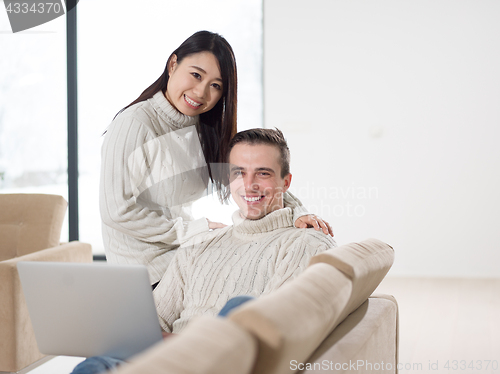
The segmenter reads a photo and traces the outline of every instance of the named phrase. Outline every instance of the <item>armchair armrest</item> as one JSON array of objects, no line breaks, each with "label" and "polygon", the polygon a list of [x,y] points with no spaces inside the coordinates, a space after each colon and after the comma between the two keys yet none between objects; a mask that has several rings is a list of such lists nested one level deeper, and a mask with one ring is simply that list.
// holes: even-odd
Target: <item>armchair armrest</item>
[{"label": "armchair armrest", "polygon": [[74,241],[68,243],[6,260],[0,262],[0,371],[13,372],[19,371],[34,362],[44,357],[38,349],[17,270],[17,262],[22,261],[44,261],[67,262],[92,262],[92,252],[90,244]]},{"label": "armchair armrest", "polygon": [[325,371],[346,372],[350,371],[363,374],[376,373],[394,374],[398,372],[398,305],[393,296],[379,294],[373,295],[343,321],[319,346],[307,361],[303,363],[293,363],[304,371],[298,372],[305,374],[320,373]]}]

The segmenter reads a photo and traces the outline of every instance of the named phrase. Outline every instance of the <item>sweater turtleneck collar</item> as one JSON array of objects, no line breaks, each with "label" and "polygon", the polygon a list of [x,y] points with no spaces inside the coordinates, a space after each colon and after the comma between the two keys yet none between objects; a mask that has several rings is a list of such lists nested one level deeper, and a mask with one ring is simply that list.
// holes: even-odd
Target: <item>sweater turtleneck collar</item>
[{"label": "sweater turtleneck collar", "polygon": [[174,127],[179,129],[194,125],[198,123],[199,116],[188,116],[180,112],[174,107],[170,103],[166,98],[160,89],[149,101],[155,110],[166,122],[170,124]]},{"label": "sweater turtleneck collar", "polygon": [[257,235],[266,233],[280,228],[293,227],[293,213],[291,208],[284,208],[272,212],[260,219],[256,220],[245,219],[240,215],[240,211],[238,209],[232,216],[234,231],[236,234],[247,235]]}]

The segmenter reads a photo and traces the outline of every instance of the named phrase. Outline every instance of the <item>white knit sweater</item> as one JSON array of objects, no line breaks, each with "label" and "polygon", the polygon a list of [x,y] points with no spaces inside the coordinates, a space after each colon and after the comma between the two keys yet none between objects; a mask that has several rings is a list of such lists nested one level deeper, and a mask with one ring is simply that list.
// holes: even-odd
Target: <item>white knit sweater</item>
[{"label": "white knit sweater", "polygon": [[169,252],[193,236],[209,231],[207,219],[194,220],[190,211],[191,202],[202,196],[208,184],[201,171],[206,166],[195,126],[199,118],[184,115],[171,106],[162,93],[158,92],[149,100],[133,105],[117,116],[108,128],[102,148],[101,181],[100,190],[100,208],[106,257],[112,263],[143,263],[148,267],[151,283],[157,282],[164,273],[175,252]]},{"label": "white knit sweater", "polygon": [[[155,283],[161,279],[175,253],[175,249],[193,237],[209,233],[208,223],[205,218],[195,220],[191,213],[191,203],[206,194],[208,179],[207,168],[196,128],[199,118],[186,116],[175,109],[160,91],[151,98],[128,108],[114,119],[107,131],[102,148],[100,203],[103,237],[106,255],[108,262],[122,264],[143,264],[148,267],[151,283]],[[294,208],[294,219],[307,213],[300,202],[290,194],[285,193],[285,205]]]},{"label": "white knit sweater", "polygon": [[188,247],[182,246],[177,252],[166,273],[153,293],[162,327],[167,332],[180,332],[192,317],[204,314],[216,315],[230,298],[240,295],[250,295],[256,297],[269,293],[295,277],[306,268],[311,257],[336,245],[332,237],[312,229],[296,229],[293,225],[291,208],[285,208],[273,212],[259,220],[246,220],[241,217],[238,210],[233,216],[233,225],[213,232],[203,243],[196,243],[194,238]]}]

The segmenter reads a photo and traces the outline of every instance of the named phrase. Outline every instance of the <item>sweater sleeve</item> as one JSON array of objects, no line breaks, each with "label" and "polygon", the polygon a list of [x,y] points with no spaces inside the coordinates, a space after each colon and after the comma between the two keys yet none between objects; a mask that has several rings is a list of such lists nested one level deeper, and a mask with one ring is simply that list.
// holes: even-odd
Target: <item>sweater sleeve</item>
[{"label": "sweater sleeve", "polygon": [[[131,115],[127,115],[115,119],[106,134],[102,149],[101,179],[100,192],[100,210],[103,223],[112,228],[140,240],[148,242],[160,242],[176,245],[183,243],[192,237],[201,233],[209,231],[208,222],[205,218],[194,220],[187,220],[179,216],[167,217],[162,210],[154,210],[138,201],[139,195],[138,189],[133,185],[131,171],[129,167],[129,157],[137,154],[146,143],[155,138],[154,132],[147,126]],[[144,165],[142,172],[147,173],[148,165]],[[168,150],[161,150],[166,152],[168,156]]]},{"label": "sweater sleeve", "polygon": [[276,260],[274,272],[262,293],[265,294],[272,292],[291,280],[295,278],[306,269],[312,257],[328,249],[336,246],[335,241],[328,237],[322,238],[306,229],[297,229],[304,231],[299,239],[295,237],[282,243]]},{"label": "sweater sleeve", "polygon": [[161,327],[165,332],[172,332],[172,325],[180,316],[183,309],[184,295],[186,281],[187,267],[188,266],[187,259],[188,257],[186,248],[178,249],[177,254],[171,262],[160,282],[153,292],[157,311]]},{"label": "sweater sleeve", "polygon": [[310,214],[309,213],[298,198],[288,191],[286,192],[285,192],[283,196],[284,206],[292,208],[293,214],[293,221],[295,225],[296,220],[302,216],[306,215]]}]

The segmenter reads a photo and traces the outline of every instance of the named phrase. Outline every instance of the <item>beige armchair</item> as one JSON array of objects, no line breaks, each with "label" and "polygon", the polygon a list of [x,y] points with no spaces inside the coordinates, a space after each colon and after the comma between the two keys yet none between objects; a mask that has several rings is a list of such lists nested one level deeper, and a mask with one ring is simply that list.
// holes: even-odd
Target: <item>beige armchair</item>
[{"label": "beige armchair", "polygon": [[92,262],[92,257],[91,245],[75,241],[61,245],[59,241],[67,204],[64,198],[56,195],[36,194],[0,194],[0,372],[25,372],[44,359],[44,355],[39,352],[20,283],[16,266],[18,261],[50,261],[73,262]]}]

